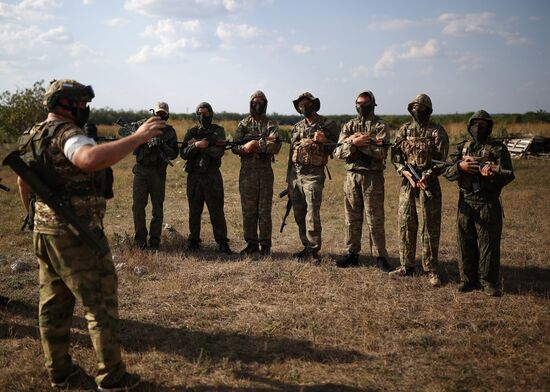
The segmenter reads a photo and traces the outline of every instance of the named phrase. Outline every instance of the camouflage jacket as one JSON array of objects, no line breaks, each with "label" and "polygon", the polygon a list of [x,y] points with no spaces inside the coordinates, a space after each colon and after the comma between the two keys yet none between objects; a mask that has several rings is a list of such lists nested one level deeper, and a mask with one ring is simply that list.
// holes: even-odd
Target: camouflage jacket
[{"label": "camouflage jacket", "polygon": [[243,153],[243,145],[240,145],[232,147],[232,152],[241,156],[241,163],[243,167],[254,166],[258,160],[271,162],[273,156],[279,152],[281,148],[281,142],[270,142],[266,140],[267,137],[279,139],[279,128],[277,122],[269,119],[264,115],[257,121],[252,115],[248,115],[247,117],[240,121],[235,132],[234,141],[238,141],[249,135],[263,137],[259,141],[260,151],[248,154]]},{"label": "camouflage jacket", "polygon": [[419,152],[425,164],[420,167],[413,165],[424,176],[429,179],[440,175],[445,168],[445,164],[432,164],[431,159],[442,161],[446,159],[449,147],[449,139],[445,130],[441,125],[430,120],[425,126],[421,127],[415,120],[404,124],[397,133],[394,145],[391,150],[391,159],[394,166],[400,175],[405,168],[405,163],[414,161],[420,157],[413,157],[407,150],[407,145],[417,140],[421,140],[430,147]]},{"label": "camouflage jacket", "polygon": [[167,164],[160,156],[162,152],[168,160],[174,160],[178,155],[177,136],[175,130],[172,126],[168,125],[163,129],[163,134],[158,138],[161,138],[159,145],[151,146],[147,142],[138,147],[135,152],[136,158],[136,162],[145,166],[157,166],[166,168]]},{"label": "camouflage jacket", "polygon": [[[30,149],[40,143],[44,143],[45,150],[36,159],[42,161],[43,174],[48,184],[65,198],[79,218],[92,229],[103,229],[103,222],[106,206],[106,201],[96,182],[96,173],[86,173],[70,162],[63,152],[64,146],[68,139],[73,136],[80,135],[86,136],[85,132],[72,123],[63,121],[45,121],[37,124],[23,134],[19,141],[19,149],[22,154],[28,154]],[[35,204],[34,231],[44,234],[55,235],[63,235],[70,232],[65,221],[59,216],[46,204],[38,198]],[[53,137],[48,140],[47,133]]]},{"label": "camouflage jacket", "polygon": [[[445,178],[451,181],[458,181],[461,197],[468,201],[475,202],[484,202],[497,200],[500,195],[502,188],[515,179],[513,171],[511,157],[506,147],[502,142],[489,139],[486,143],[479,143],[464,141],[458,144],[455,152],[450,156],[452,164],[447,165],[444,174]],[[472,174],[466,173],[459,170],[458,165],[465,155],[480,158],[480,162],[490,162],[498,167],[494,176],[488,177],[480,175],[482,173]],[[478,187],[474,186],[477,181]]]},{"label": "camouflage jacket", "polygon": [[[212,123],[207,129],[197,126],[189,129],[184,137],[180,153],[181,157],[187,161],[185,168],[188,173],[197,172],[207,172],[217,170],[221,165],[221,158],[224,154],[225,150],[225,146],[220,146],[216,145],[216,141],[225,141],[225,131],[223,127]],[[198,148],[194,145],[189,145],[189,141],[193,139],[197,141],[205,139],[209,141],[209,147],[202,149]]]},{"label": "camouflage jacket", "polygon": [[362,147],[358,147],[347,141],[348,137],[356,133],[362,133],[367,135],[374,140],[380,140],[389,145],[389,127],[382,118],[373,115],[364,121],[360,115],[346,123],[342,128],[338,142],[343,144],[334,151],[335,157],[346,161],[346,169],[356,171],[384,171],[388,147],[369,145]]}]

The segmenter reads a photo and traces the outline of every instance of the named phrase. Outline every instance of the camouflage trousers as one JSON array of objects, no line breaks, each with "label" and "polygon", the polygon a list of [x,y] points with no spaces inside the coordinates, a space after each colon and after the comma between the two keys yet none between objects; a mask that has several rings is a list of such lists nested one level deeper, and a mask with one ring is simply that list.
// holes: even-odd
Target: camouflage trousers
[{"label": "camouflage trousers", "polygon": [[398,227],[400,239],[399,248],[401,265],[408,267],[414,267],[415,263],[416,246],[419,223],[418,215],[422,217],[421,235],[422,247],[422,264],[424,271],[437,272],[439,243],[441,226],[441,190],[438,179],[436,178],[428,181],[428,187],[432,194],[432,198],[427,198],[424,192],[417,188],[412,188],[407,179],[403,179],[402,185],[400,190],[398,214]]},{"label": "camouflage trousers", "polygon": [[208,209],[213,230],[215,241],[219,244],[228,242],[227,233],[227,226],[224,211],[224,195],[223,180],[219,168],[208,172],[193,172],[188,174],[187,183],[187,194],[189,210],[189,239],[195,241],[200,241],[201,223],[201,218],[205,202]]},{"label": "camouflage trousers", "polygon": [[271,246],[272,228],[272,204],[274,175],[271,167],[271,163],[268,162],[260,167],[247,167],[241,166],[239,181],[239,188],[241,199],[241,203],[243,218],[243,226],[244,238],[247,243]]},{"label": "camouflage trousers", "polygon": [[298,173],[295,168],[292,168],[289,178],[289,195],[292,202],[294,218],[298,226],[300,239],[304,247],[308,247],[315,251],[319,251],[322,243],[321,238],[322,230],[320,213],[322,201],[322,196],[325,179],[324,167],[308,167]]},{"label": "camouflage trousers", "polygon": [[473,285],[479,283],[497,285],[499,280],[500,260],[500,244],[502,229],[502,208],[499,200],[483,203],[472,203],[464,200],[461,194],[458,207],[457,220],[458,244],[461,257],[459,264],[460,276],[462,282]]},{"label": "camouflage trousers", "polygon": [[[72,362],[69,352],[71,323],[76,299],[83,306],[90,336],[96,354],[98,371],[96,379],[96,383],[118,381],[125,372],[125,367],[121,359],[121,352],[117,332],[118,315],[117,280],[110,252],[102,258],[95,256],[92,251],[71,233],[64,235],[48,235],[35,232],[33,236],[35,253],[39,261],[39,324],[41,341],[45,356],[45,364],[51,379],[62,379],[69,374]],[[104,236],[103,241],[108,242]]]},{"label": "camouflage trousers", "polygon": [[344,187],[346,234],[346,245],[349,253],[359,253],[361,250],[362,228],[365,214],[367,222],[369,250],[373,256],[382,257],[388,257],[385,242],[384,191],[384,177],[382,171],[348,171],[347,174]]},{"label": "camouflage trousers", "polygon": [[135,236],[134,238],[137,245],[147,245],[147,240],[146,211],[145,211],[150,195],[152,206],[152,214],[149,233],[149,245],[154,246],[159,246],[160,242],[163,220],[163,205],[165,197],[166,166],[145,166],[137,163],[133,168],[134,177],[133,186],[133,204],[132,208],[134,221]]}]

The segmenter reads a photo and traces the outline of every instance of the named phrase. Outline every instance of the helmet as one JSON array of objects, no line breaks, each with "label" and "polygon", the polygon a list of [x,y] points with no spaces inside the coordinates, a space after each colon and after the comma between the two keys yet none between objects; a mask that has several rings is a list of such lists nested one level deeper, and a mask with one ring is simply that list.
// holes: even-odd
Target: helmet
[{"label": "helmet", "polygon": [[315,98],[310,92],[305,92],[301,94],[300,94],[298,98],[292,101],[296,110],[299,113],[301,113],[298,106],[299,101],[304,98],[308,99],[312,101],[314,105],[314,111],[317,112],[320,110],[320,102],[319,98]]},{"label": "helmet", "polygon": [[416,96],[408,105],[408,111],[412,114],[411,109],[412,111],[412,107],[416,102],[416,104],[420,104],[428,108],[430,115],[433,111],[433,109],[432,102],[429,96],[426,94],[421,93]]},{"label": "helmet", "polygon": [[468,123],[468,130],[474,120],[485,120],[489,122],[493,125],[493,120],[491,116],[487,111],[483,110],[478,110],[469,118]]},{"label": "helmet", "polygon": [[159,112],[164,112],[167,114],[169,114],[169,105],[165,102],[157,102],[155,105],[154,110],[155,114]]},{"label": "helmet", "polygon": [[60,80],[53,80],[50,84],[44,96],[44,105],[50,110],[56,106],[59,99],[65,98],[71,101],[76,101],[80,102],[83,101],[90,102],[95,96],[94,92],[91,86],[86,86],[74,80],[66,79]]}]

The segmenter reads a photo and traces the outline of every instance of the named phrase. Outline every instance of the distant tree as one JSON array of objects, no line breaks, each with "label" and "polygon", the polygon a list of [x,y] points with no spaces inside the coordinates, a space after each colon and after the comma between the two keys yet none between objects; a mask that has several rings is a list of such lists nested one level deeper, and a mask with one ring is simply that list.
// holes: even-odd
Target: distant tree
[{"label": "distant tree", "polygon": [[0,142],[13,142],[19,137],[24,130],[30,127],[37,122],[44,120],[47,115],[47,110],[43,103],[43,97],[45,93],[44,81],[42,80],[34,83],[32,87],[23,89],[18,89],[13,93],[5,90],[0,96]]}]

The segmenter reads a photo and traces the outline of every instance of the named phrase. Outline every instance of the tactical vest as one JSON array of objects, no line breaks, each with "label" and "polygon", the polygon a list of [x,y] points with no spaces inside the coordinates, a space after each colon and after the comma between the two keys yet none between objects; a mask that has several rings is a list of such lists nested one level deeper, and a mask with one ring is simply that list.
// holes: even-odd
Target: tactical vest
[{"label": "tactical vest", "polygon": [[[481,189],[485,187],[486,178],[482,177],[480,173],[473,174],[467,173],[463,173],[459,178],[458,183],[459,187],[470,192],[477,193],[481,191]],[[488,143],[484,144],[484,145],[480,156],[476,156],[479,158],[479,163],[488,162],[493,162],[494,164],[498,164],[496,158],[492,152],[492,146]],[[465,142],[462,148],[462,158],[465,156],[473,156],[471,150],[472,141],[469,140]]]},{"label": "tactical vest", "polygon": [[297,137],[299,140],[292,145],[292,162],[299,165],[320,167],[324,166],[328,163],[328,159],[331,154],[330,152],[326,152],[322,143],[317,143],[312,140],[316,131],[324,132],[324,122],[320,124],[307,125],[303,119],[299,124],[300,126]]},{"label": "tactical vest", "polygon": [[408,163],[421,170],[428,169],[431,165],[435,150],[435,138],[431,136],[425,137],[407,136],[405,140],[402,143],[402,151],[404,152],[407,163]]}]

